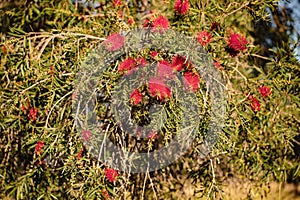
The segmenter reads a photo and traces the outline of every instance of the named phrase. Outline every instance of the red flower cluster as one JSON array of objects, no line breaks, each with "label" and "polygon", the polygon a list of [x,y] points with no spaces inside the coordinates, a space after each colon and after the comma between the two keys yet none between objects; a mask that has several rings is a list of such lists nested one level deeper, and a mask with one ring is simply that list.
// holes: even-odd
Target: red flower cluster
[{"label": "red flower cluster", "polygon": [[7,50],[6,46],[2,46],[3,54],[6,55],[7,54]]},{"label": "red flower cluster", "polygon": [[249,95],[248,99],[250,100],[250,105],[251,109],[255,112],[260,110],[260,104],[257,98],[253,97],[254,96]]},{"label": "red flower cluster", "polygon": [[219,69],[219,70],[223,70],[223,68],[219,62],[215,61],[214,62],[215,67]]},{"label": "red flower cluster", "polygon": [[50,69],[48,73],[48,74],[53,75],[54,75],[53,65],[50,65],[49,68]]},{"label": "red flower cluster", "polygon": [[171,65],[168,61],[164,60],[160,61],[157,65],[157,69],[158,77],[162,78],[163,79],[173,78],[174,77],[173,74],[173,70]]},{"label": "red flower cluster", "polygon": [[121,20],[123,19],[123,13],[120,9],[117,13],[118,18]]},{"label": "red flower cluster", "polygon": [[126,22],[130,25],[134,24],[134,19],[131,17],[129,17],[128,21]]},{"label": "red flower cluster", "polygon": [[30,108],[28,116],[28,117],[33,123],[36,119],[38,114],[38,109],[34,107],[33,107],[31,108]]},{"label": "red flower cluster", "polygon": [[127,58],[120,64],[120,65],[118,69],[118,72],[128,71],[127,72],[135,68],[136,66],[137,68],[137,64],[135,59],[133,58],[129,58],[131,57]]},{"label": "red flower cluster", "polygon": [[[249,95],[248,98],[249,102],[250,100],[250,105],[251,109],[255,112],[260,110],[260,103],[257,98],[256,98],[251,95]],[[259,87],[259,89],[260,94],[264,97],[266,97],[272,94],[271,88],[266,86],[263,86]]]},{"label": "red flower cluster", "polygon": [[38,114],[38,108],[34,107],[31,107],[30,103],[29,102],[28,98],[26,98],[26,103],[27,103],[26,107],[22,102],[21,106],[21,110],[25,113],[23,114],[27,114],[28,110],[29,111],[28,115],[27,115],[29,119],[33,122],[36,121]]},{"label": "red flower cluster", "polygon": [[109,182],[114,182],[116,177],[119,175],[117,170],[110,168],[106,168],[105,171],[105,175]]},{"label": "red flower cluster", "polygon": [[138,65],[142,66],[143,67],[147,65],[147,61],[142,57],[138,57],[140,58],[136,58],[138,59],[136,60]]},{"label": "red flower cluster", "polygon": [[157,18],[153,20],[152,26],[154,29],[154,30],[158,29],[159,30],[165,29],[165,30],[169,28],[169,22],[167,18],[163,16],[161,16],[157,17]]},{"label": "red flower cluster", "polygon": [[131,93],[130,97],[130,101],[135,105],[139,105],[137,104],[141,103],[143,96],[139,91],[140,90],[136,89]]},{"label": "red flower cluster", "polygon": [[228,48],[226,49],[229,54],[233,57],[237,55],[240,51],[243,51],[247,49],[248,42],[247,42],[246,38],[237,33],[231,33],[228,40]]},{"label": "red flower cluster", "polygon": [[142,67],[146,65],[147,63],[145,59],[141,57],[137,58],[136,60],[133,58],[129,58],[131,57],[127,58],[119,65],[118,72],[121,73],[126,72],[124,73],[130,74],[130,71],[134,69],[138,66],[142,66]]},{"label": "red flower cluster", "polygon": [[264,97],[266,97],[272,94],[271,88],[266,86],[263,86],[259,88],[259,90],[260,94]]},{"label": "red flower cluster", "polygon": [[81,148],[78,154],[77,153],[77,158],[78,160],[81,159],[83,150]]},{"label": "red flower cluster", "polygon": [[158,16],[158,17],[150,21],[149,19],[146,19],[143,24],[144,27],[151,27],[154,31],[158,30],[161,34],[163,30],[167,30],[169,27],[169,22],[167,18],[163,16]]},{"label": "red flower cluster", "polygon": [[185,62],[186,60],[187,59],[181,56],[177,55],[173,57],[172,62],[172,68],[177,71],[179,71],[183,69],[185,67],[189,65],[189,63]]},{"label": "red flower cluster", "polygon": [[203,46],[205,46],[209,44],[211,39],[211,33],[210,33],[206,31],[202,31],[198,33],[198,35],[197,39],[199,43]]},{"label": "red flower cluster", "polygon": [[181,15],[185,15],[187,13],[190,6],[189,1],[187,0],[176,0],[174,6],[174,8],[177,13]]},{"label": "red flower cluster", "polygon": [[160,61],[158,64],[157,70],[158,74],[158,77],[160,77],[164,79],[167,78],[174,78],[175,74],[174,73],[179,71],[188,66],[189,64],[188,62],[184,62],[187,60],[185,58],[178,55],[175,55],[172,60],[172,61],[171,65],[168,61],[164,60]]},{"label": "red flower cluster", "polygon": [[229,41],[227,42],[229,42],[228,46],[233,49],[237,51],[242,51],[247,49],[247,47],[248,41],[247,43],[246,38],[236,33],[231,33],[229,37]]},{"label": "red flower cluster", "polygon": [[148,139],[151,141],[152,141],[156,139],[157,139],[158,135],[157,132],[156,132],[152,130],[151,130],[148,135]]},{"label": "red flower cluster", "polygon": [[86,142],[90,142],[89,141],[93,136],[93,134],[88,130],[83,130],[82,133],[83,140]]},{"label": "red flower cluster", "polygon": [[154,58],[159,54],[155,51],[154,51],[152,52],[151,53],[151,57]]},{"label": "red flower cluster", "polygon": [[119,49],[124,45],[125,41],[125,40],[124,36],[123,36],[118,33],[115,33],[111,35],[107,37],[107,38],[104,42],[104,44],[108,50],[112,52],[113,51],[115,51]]},{"label": "red flower cluster", "polygon": [[146,28],[152,25],[151,24],[151,23],[149,19],[145,19],[143,23],[143,27]]},{"label": "red flower cluster", "polygon": [[102,194],[104,198],[104,200],[106,200],[110,199],[110,196],[107,190],[102,190]]},{"label": "red flower cluster", "polygon": [[184,78],[185,78],[184,80],[186,88],[192,89],[192,91],[196,92],[198,90],[200,81],[200,75],[198,73],[190,72],[192,71],[188,71],[184,73]]},{"label": "red flower cluster", "polygon": [[44,145],[44,142],[42,141],[38,141],[36,145],[35,150],[37,155],[41,155],[42,153],[42,149]]},{"label": "red flower cluster", "polygon": [[157,78],[152,78],[148,81],[149,91],[149,92],[151,96],[156,98],[161,101],[163,101],[171,96],[171,90],[161,79]]},{"label": "red flower cluster", "polygon": [[122,5],[122,1],[120,0],[114,0],[113,3],[114,7],[121,6]]}]

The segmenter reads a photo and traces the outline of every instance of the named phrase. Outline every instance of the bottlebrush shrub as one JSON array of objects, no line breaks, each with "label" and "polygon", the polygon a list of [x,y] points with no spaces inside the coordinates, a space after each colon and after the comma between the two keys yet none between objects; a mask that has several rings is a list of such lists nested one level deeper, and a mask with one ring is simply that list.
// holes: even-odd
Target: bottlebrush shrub
[{"label": "bottlebrush shrub", "polygon": [[[147,199],[166,199],[186,197],[196,199],[202,196],[217,198],[225,195],[221,191],[224,182],[231,177],[244,177],[258,185],[250,188],[249,199],[262,192],[261,185],[274,181],[285,182],[287,178],[294,182],[299,175],[299,154],[295,149],[299,148],[299,102],[299,65],[292,54],[285,54],[281,48],[268,57],[260,55],[260,48],[256,38],[252,36],[256,29],[255,22],[266,19],[266,6],[275,9],[276,5],[270,0],[261,2],[239,1],[172,1],[168,4],[152,2],[148,4],[138,1],[131,2],[121,1],[99,2],[99,8],[86,7],[81,3],[73,4],[66,0],[51,2],[38,0],[16,5],[8,4],[3,6],[0,11],[1,33],[0,41],[1,67],[0,130],[2,134],[0,138],[0,197],[18,199],[66,199],[103,199],[124,198],[139,199],[143,196]],[[106,46],[112,51],[119,49],[124,41],[117,32],[143,26],[143,24],[152,27],[175,30],[195,38],[213,58],[225,82],[227,103],[227,119],[218,143],[207,157],[200,159],[198,149],[193,147],[179,160],[166,168],[155,172],[140,174],[126,174],[106,166],[91,155],[88,148],[82,144],[94,141],[94,131],[87,129],[77,134],[74,124],[71,102],[77,95],[73,93],[75,74],[91,50],[106,39]],[[196,94],[202,120],[198,128],[194,146],[201,145],[210,117],[210,100],[205,93],[205,84],[193,69],[193,62],[181,64],[182,59],[173,53],[156,49],[146,49],[124,55],[113,63],[98,82],[98,99],[96,109],[97,116],[113,142],[127,144],[129,148],[135,148],[134,142],[140,141],[138,129],[135,137],[129,135],[122,138],[122,132],[115,122],[110,109],[111,96],[120,77],[129,76],[135,69],[150,63],[161,72],[160,80],[154,79],[148,84],[129,92],[132,120],[139,124],[151,124],[151,117],[162,117],[166,119],[164,131],[151,130],[138,147],[143,151],[149,151],[167,145],[176,132],[177,124],[181,121],[175,116],[180,115],[176,106],[176,100],[166,84],[161,84],[162,80],[172,78],[174,70],[187,77],[186,87]],[[168,111],[167,115],[157,116],[150,116],[149,104],[157,104],[165,107]],[[192,193],[187,193],[181,186],[186,179],[190,179],[194,182],[190,186]],[[200,33],[205,33],[205,45],[202,38],[197,39]],[[129,24],[129,19],[135,22]]]}]

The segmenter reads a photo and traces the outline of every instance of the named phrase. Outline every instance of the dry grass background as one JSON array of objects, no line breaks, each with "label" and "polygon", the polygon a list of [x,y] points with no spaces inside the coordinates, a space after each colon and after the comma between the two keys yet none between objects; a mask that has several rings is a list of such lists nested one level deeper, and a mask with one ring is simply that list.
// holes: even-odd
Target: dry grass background
[{"label": "dry grass background", "polygon": [[[253,182],[251,182],[245,179],[235,179],[230,179],[225,182],[222,187],[222,191],[219,196],[218,196],[213,199],[228,200],[244,200],[248,199],[259,200],[300,200],[300,185],[297,186],[293,184],[282,184],[275,182],[273,182],[268,185],[258,186]],[[195,196],[195,192],[200,190],[203,188],[200,184],[196,184],[192,183],[193,179],[186,177],[182,177],[181,184],[173,184],[169,182],[162,183],[164,192],[162,194],[165,194],[156,198],[163,200],[165,199],[188,200],[198,200],[211,199],[206,197],[201,197],[199,192]],[[144,199],[155,199],[154,194],[150,195]]]},{"label": "dry grass background", "polygon": [[[251,191],[251,185],[253,185],[253,183],[251,184],[250,182],[238,183],[232,181],[225,186],[224,187],[224,192],[225,194],[223,199],[226,200],[236,200],[247,199],[247,196],[250,190],[253,196],[255,196],[254,199],[273,200],[299,200],[300,196],[299,191],[300,191],[300,187],[296,188],[296,186],[292,184],[287,184],[283,185],[275,182],[271,183],[269,188],[266,186],[262,186],[265,187],[267,191],[268,189],[269,191],[270,192],[266,195],[261,194]],[[298,195],[297,192],[297,188],[298,190]]]}]

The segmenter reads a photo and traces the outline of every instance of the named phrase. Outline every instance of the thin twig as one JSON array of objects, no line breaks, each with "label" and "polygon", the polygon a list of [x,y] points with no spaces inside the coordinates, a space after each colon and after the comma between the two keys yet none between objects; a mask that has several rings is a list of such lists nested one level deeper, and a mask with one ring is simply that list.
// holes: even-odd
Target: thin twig
[{"label": "thin twig", "polygon": [[102,144],[101,145],[100,151],[98,155],[98,160],[97,167],[99,167],[99,160],[101,156],[104,144],[105,141],[107,136],[108,130],[110,126],[110,123],[109,123],[106,129]]},{"label": "thin twig", "polygon": [[144,199],[145,190],[147,178],[148,170],[147,168],[147,171],[145,175],[143,187],[142,194],[142,200]]},{"label": "thin twig", "polygon": [[44,82],[48,80],[50,78],[45,78],[47,79],[44,79],[36,83],[25,89],[20,93],[21,95],[26,91],[34,87],[39,84]]},{"label": "thin twig", "polygon": [[214,167],[213,166],[212,159],[210,159],[210,162],[212,170],[212,174],[213,178],[212,183],[207,196],[207,198],[208,200],[213,187],[215,187],[216,182],[215,179]]},{"label": "thin twig", "polygon": [[228,16],[234,14],[236,12],[237,12],[245,7],[249,5],[249,2],[246,2],[246,3],[237,9],[232,11],[233,12],[231,12],[227,14],[223,17],[222,18],[224,19]]},{"label": "thin twig", "polygon": [[274,61],[271,59],[260,55],[254,54],[249,54],[252,56],[260,58],[265,60]]},{"label": "thin twig", "polygon": [[46,123],[45,124],[45,128],[47,128],[50,115],[51,115],[51,113],[55,106],[59,104],[60,102],[61,101],[66,97],[74,92],[72,91],[71,91],[66,94],[55,103],[51,108],[48,115],[47,116]]},{"label": "thin twig", "polygon": [[154,193],[155,199],[157,200],[158,199],[157,196],[154,186],[153,182],[149,173],[148,171],[147,174],[148,174],[151,186]]}]

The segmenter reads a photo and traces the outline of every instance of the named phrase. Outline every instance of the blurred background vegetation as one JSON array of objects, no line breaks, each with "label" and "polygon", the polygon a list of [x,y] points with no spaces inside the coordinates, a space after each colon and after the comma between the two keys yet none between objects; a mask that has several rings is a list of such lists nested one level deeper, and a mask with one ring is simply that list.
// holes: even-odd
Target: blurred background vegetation
[{"label": "blurred background vegetation", "polygon": [[[0,198],[5,199],[151,199],[198,199],[202,198],[221,199],[230,198],[227,185],[234,188],[236,183],[249,183],[245,189],[245,196],[235,198],[250,199],[267,198],[273,183],[279,183],[280,188],[287,183],[291,183],[297,187],[300,177],[299,79],[300,75],[299,61],[294,54],[295,48],[299,48],[299,37],[289,9],[280,7],[276,1],[190,1],[190,8],[187,15],[181,16],[174,13],[174,0],[156,1],[122,1],[121,5],[116,6],[114,1],[99,0],[90,2],[61,0],[41,0],[11,1],[7,0],[0,3],[0,53],[1,57],[0,126]],[[104,173],[105,166],[92,157],[82,143],[75,129],[71,106],[73,83],[76,74],[89,52],[110,34],[143,26],[144,20],[152,15],[165,15],[169,20],[171,29],[193,36],[202,30],[211,31],[212,39],[206,50],[224,68],[220,72],[226,83],[228,106],[226,124],[220,136],[220,140],[211,154],[202,159],[197,158],[196,152],[192,150],[174,164],[156,172],[140,174],[127,174],[120,172],[117,180],[113,183],[106,180]],[[227,45],[226,39],[231,32],[237,32],[246,37],[249,43],[247,51],[233,57],[224,51]],[[259,99],[261,110],[255,113],[251,108],[247,97],[249,93]],[[273,93],[265,98],[261,97],[259,89],[262,85],[270,87]],[[38,141],[43,141],[42,155],[36,154]],[[299,197],[299,190],[294,189],[288,199]],[[220,27],[214,31],[210,29],[212,22],[220,23]],[[134,23],[129,23],[128,19],[133,19]],[[34,115],[35,108],[39,111]],[[292,33],[297,36],[291,38]]]}]

